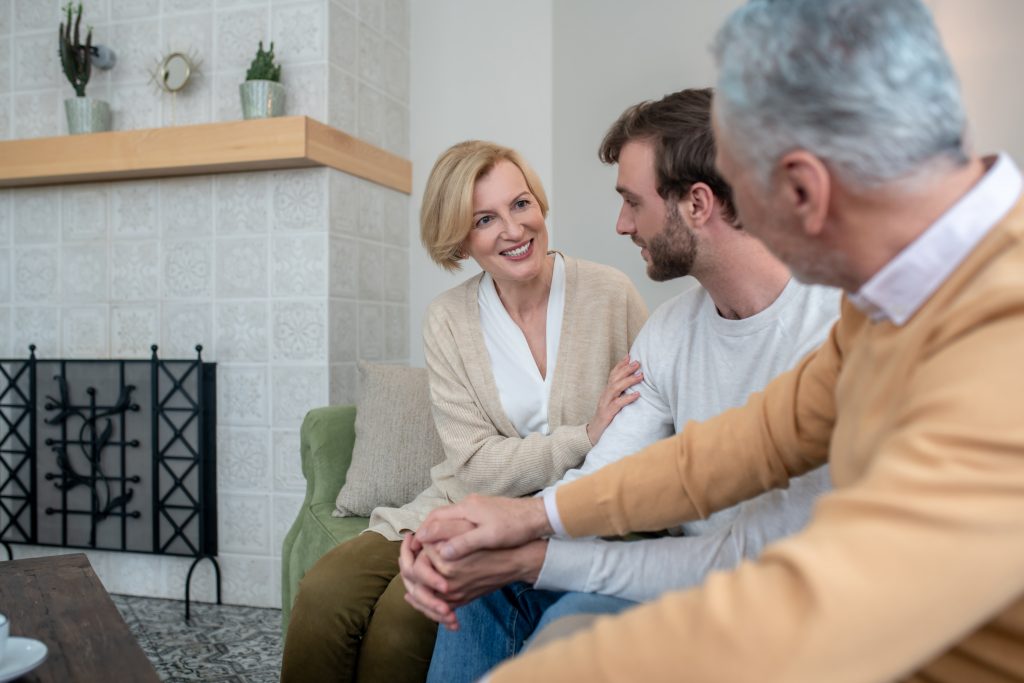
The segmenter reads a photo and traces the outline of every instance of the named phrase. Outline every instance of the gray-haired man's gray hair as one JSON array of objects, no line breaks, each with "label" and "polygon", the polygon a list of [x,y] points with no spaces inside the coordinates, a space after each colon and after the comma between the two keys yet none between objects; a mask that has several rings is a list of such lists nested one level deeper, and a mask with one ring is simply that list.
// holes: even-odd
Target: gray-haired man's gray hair
[{"label": "gray-haired man's gray hair", "polygon": [[895,180],[922,176],[937,162],[967,163],[964,146],[965,118],[958,82],[929,13],[920,0],[753,0],[735,12],[716,36],[713,49],[719,68],[716,116],[730,136],[735,153],[754,165],[763,183],[767,181],[774,163],[789,150],[802,148],[825,160],[843,181],[865,189]]}]

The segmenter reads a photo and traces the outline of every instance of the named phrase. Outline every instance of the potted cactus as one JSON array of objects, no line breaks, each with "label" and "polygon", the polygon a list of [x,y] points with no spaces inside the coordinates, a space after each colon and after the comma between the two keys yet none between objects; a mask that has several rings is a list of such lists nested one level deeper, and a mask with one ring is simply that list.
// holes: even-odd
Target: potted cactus
[{"label": "potted cactus", "polygon": [[85,96],[85,89],[91,74],[93,54],[92,37],[92,29],[88,26],[84,45],[80,39],[80,29],[83,7],[79,2],[73,19],[73,5],[69,2],[64,8],[66,16],[59,29],[59,52],[62,69],[75,91],[76,97],[65,99],[65,110],[67,115],[69,132],[75,134],[110,130],[111,124],[110,106],[107,102]]},{"label": "potted cactus", "polygon": [[284,87],[279,83],[281,67],[274,63],[274,43],[270,42],[269,49],[265,51],[260,41],[258,51],[246,74],[246,81],[240,85],[240,89],[243,117],[247,119],[279,116],[284,113],[285,95]]}]

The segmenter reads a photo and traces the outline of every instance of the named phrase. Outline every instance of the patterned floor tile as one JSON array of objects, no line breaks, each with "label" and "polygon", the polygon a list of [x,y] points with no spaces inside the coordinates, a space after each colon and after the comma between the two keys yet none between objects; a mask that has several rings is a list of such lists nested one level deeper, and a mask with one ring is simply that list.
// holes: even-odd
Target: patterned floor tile
[{"label": "patterned floor tile", "polygon": [[111,595],[112,599],[164,683],[189,683],[197,681],[212,683],[273,683],[279,680],[281,655],[280,610],[193,603],[189,623],[184,621],[184,603],[180,601],[117,595]]}]

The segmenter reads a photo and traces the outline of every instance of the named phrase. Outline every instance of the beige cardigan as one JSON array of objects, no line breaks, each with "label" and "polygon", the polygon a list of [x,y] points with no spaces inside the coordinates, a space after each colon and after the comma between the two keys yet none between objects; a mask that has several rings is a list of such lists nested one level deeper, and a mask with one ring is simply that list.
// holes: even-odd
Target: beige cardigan
[{"label": "beige cardigan", "polygon": [[431,510],[475,492],[491,495],[522,496],[555,483],[565,471],[580,464],[591,447],[585,425],[595,409],[612,367],[626,354],[647,316],[647,309],[635,287],[623,273],[610,267],[565,257],[565,300],[561,336],[550,394],[548,418],[550,433],[520,437],[502,408],[480,324],[478,290],[482,275],[476,276],[438,296],[427,309],[423,333],[434,418],[447,458],[431,470],[432,486],[403,508],[376,508],[371,515],[370,529],[392,540],[400,540],[400,531],[415,530]]},{"label": "beige cardigan", "polygon": [[566,530],[575,536],[659,529],[733,504],[829,461],[836,491],[821,497],[804,532],[769,546],[758,560],[709,577],[701,588],[671,594],[508,663],[492,674],[490,681],[641,681],[851,683],[891,681],[989,683],[1024,679],[1024,201],[994,228],[904,327],[871,321],[845,301],[840,320],[821,348],[739,408],[703,423],[690,423],[678,434],[558,490],[557,505]]}]

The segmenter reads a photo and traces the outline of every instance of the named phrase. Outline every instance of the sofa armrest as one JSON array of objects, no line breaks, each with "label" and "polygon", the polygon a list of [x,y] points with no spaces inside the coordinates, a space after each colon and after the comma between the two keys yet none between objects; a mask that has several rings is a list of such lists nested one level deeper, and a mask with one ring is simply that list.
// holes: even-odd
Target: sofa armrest
[{"label": "sofa armrest", "polygon": [[302,424],[300,434],[300,447],[302,471],[307,483],[306,507],[320,503],[328,503],[333,506],[339,492],[346,479],[346,475],[350,464],[355,437],[354,425],[356,412],[355,405],[316,408],[308,412]]}]

